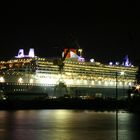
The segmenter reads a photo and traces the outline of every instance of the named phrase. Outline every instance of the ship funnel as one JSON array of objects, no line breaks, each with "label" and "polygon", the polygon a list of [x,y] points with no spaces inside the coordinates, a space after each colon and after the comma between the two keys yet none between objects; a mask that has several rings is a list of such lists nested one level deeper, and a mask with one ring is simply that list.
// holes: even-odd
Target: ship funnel
[{"label": "ship funnel", "polygon": [[29,55],[27,56],[31,57],[35,57],[34,50],[34,48],[30,48],[29,53]]},{"label": "ship funnel", "polygon": [[70,58],[78,58],[78,55],[75,53],[71,51],[70,52]]},{"label": "ship funnel", "polygon": [[23,49],[19,49],[18,54],[18,56],[19,58],[24,57],[24,50]]}]

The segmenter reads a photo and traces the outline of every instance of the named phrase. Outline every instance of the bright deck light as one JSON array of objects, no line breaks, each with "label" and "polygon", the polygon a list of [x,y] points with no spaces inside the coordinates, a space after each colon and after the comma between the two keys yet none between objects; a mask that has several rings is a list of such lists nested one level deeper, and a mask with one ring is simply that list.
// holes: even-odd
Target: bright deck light
[{"label": "bright deck light", "polygon": [[0,82],[4,82],[5,81],[3,77],[0,77]]},{"label": "bright deck light", "polygon": [[18,80],[19,83],[22,83],[23,81],[24,80],[20,77]]},{"label": "bright deck light", "polygon": [[120,75],[125,75],[125,73],[126,72],[122,71],[121,70]]}]

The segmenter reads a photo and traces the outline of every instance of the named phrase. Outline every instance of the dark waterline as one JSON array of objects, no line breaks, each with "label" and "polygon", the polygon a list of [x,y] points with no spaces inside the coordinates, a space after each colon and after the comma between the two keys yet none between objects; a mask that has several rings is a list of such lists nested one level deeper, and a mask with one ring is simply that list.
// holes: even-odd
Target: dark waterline
[{"label": "dark waterline", "polygon": [[[115,116],[115,112],[111,111],[112,112],[103,111],[105,112],[98,112],[90,110],[65,110],[60,109],[56,110],[26,110],[4,111],[0,111],[0,140],[115,140],[116,138]],[[135,140],[139,139],[140,121],[140,115],[123,111],[120,111],[118,114],[119,140]]]}]

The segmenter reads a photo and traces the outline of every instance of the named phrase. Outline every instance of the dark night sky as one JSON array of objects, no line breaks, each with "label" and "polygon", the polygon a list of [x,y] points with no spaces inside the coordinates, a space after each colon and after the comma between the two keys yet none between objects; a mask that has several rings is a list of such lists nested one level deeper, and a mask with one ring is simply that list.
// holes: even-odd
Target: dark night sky
[{"label": "dark night sky", "polygon": [[105,3],[99,2],[97,3],[90,4],[80,3],[62,3],[57,6],[57,3],[53,4],[41,4],[35,3],[33,6],[32,3],[28,4],[16,3],[15,7],[9,7],[6,15],[2,14],[0,17],[0,59],[4,59],[11,58],[17,54],[19,48],[24,48],[27,52],[31,47],[35,48],[36,55],[48,57],[59,56],[63,48],[68,47],[76,48],[77,47],[74,43],[74,39],[71,37],[71,33],[83,49],[83,54],[86,59],[94,58],[94,60],[108,63],[110,61],[122,61],[124,56],[127,54],[132,62],[137,65],[140,59],[139,55],[140,39],[140,18],[138,12],[139,7],[136,6],[139,4],[133,3],[123,2],[119,3],[103,2]]}]

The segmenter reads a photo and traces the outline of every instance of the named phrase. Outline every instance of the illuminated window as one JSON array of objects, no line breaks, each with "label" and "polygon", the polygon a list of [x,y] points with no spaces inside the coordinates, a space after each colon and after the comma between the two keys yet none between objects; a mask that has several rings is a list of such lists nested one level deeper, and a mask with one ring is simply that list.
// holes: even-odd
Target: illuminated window
[{"label": "illuminated window", "polygon": [[92,81],[92,85],[96,84],[94,83],[96,82]]},{"label": "illuminated window", "polygon": [[30,83],[33,83],[33,79],[30,79]]},{"label": "illuminated window", "polygon": [[77,84],[80,84],[80,80],[77,80]]},{"label": "illuminated window", "polygon": [[0,82],[4,82],[5,81],[3,77],[0,77]]},{"label": "illuminated window", "polygon": [[106,81],[105,80],[105,85],[108,86],[108,82]]},{"label": "illuminated window", "polygon": [[110,85],[113,85],[113,81],[110,81]]},{"label": "illuminated window", "polygon": [[21,78],[19,78],[18,81],[19,83],[23,83],[23,79]]},{"label": "illuminated window", "polygon": [[125,72],[123,71],[120,72],[121,75],[125,75]]},{"label": "illuminated window", "polygon": [[127,82],[124,82],[124,85],[127,85]]},{"label": "illuminated window", "polygon": [[122,85],[122,82],[119,82],[119,85]]},{"label": "illuminated window", "polygon": [[133,84],[130,82],[127,84],[130,86]]},{"label": "illuminated window", "polygon": [[87,80],[83,80],[85,85],[86,83],[87,85]]},{"label": "illuminated window", "polygon": [[140,89],[140,85],[137,85],[136,88],[138,91]]},{"label": "illuminated window", "polygon": [[98,84],[101,85],[101,81],[98,81]]}]

